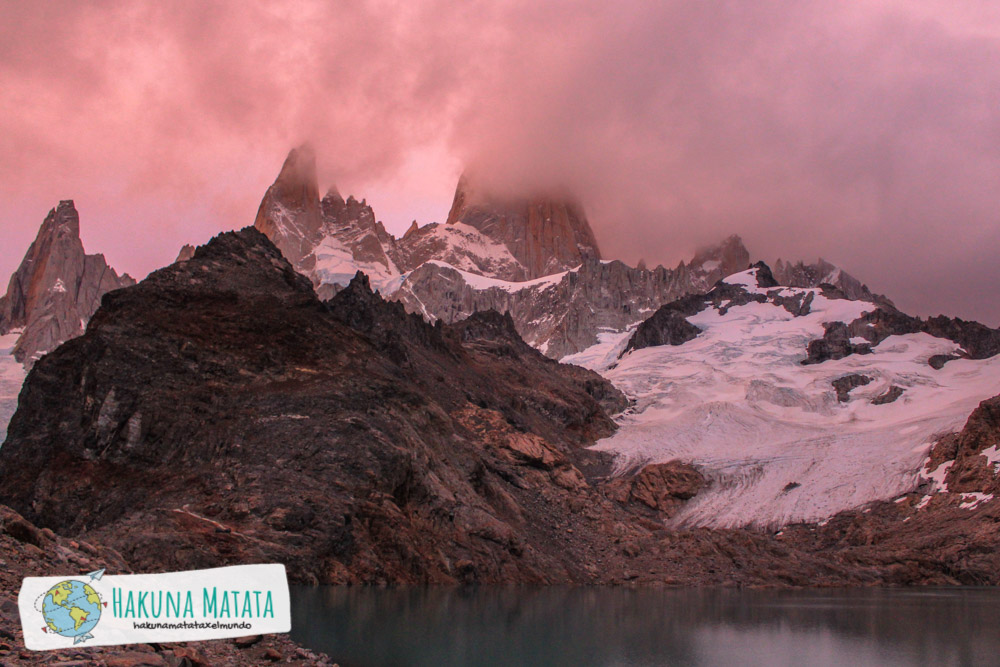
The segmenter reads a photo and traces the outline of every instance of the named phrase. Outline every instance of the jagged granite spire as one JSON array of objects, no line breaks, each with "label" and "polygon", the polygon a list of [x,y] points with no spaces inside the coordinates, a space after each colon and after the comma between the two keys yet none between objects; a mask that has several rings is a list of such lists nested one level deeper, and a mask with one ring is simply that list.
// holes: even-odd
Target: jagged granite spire
[{"label": "jagged granite spire", "polygon": [[269,187],[259,207],[254,226],[271,240],[300,272],[308,273],[313,267],[315,260],[310,253],[322,237],[322,222],[315,155],[311,146],[305,144],[290,151],[275,182]]},{"label": "jagged granite spire", "polygon": [[12,352],[18,361],[30,365],[39,356],[53,349],[63,342],[81,334],[86,323],[100,305],[101,297],[108,291],[134,284],[134,280],[126,274],[120,276],[108,266],[102,254],[86,255],[79,234],[79,215],[72,200],[62,200],[46,217],[20,265],[10,280],[7,292],[0,300],[0,334],[7,334],[14,330],[23,330]]},{"label": "jagged granite spire", "polygon": [[517,196],[497,196],[484,191],[466,174],[459,181],[446,224],[453,225],[460,222],[473,227],[489,238],[503,244],[524,268],[524,279],[532,279],[559,272],[581,265],[585,260],[602,258],[596,240],[580,203],[571,197],[551,197],[535,195]]},{"label": "jagged granite spire", "polygon": [[272,241],[297,271],[309,277],[321,298],[328,298],[348,283],[358,269],[365,271],[377,287],[384,287],[398,276],[399,272],[390,257],[395,241],[376,219],[372,209],[365,200],[357,201],[353,196],[343,197],[333,185],[320,200],[316,171],[316,158],[310,146],[304,144],[290,152],[275,182],[267,191],[261,203],[254,226]]}]

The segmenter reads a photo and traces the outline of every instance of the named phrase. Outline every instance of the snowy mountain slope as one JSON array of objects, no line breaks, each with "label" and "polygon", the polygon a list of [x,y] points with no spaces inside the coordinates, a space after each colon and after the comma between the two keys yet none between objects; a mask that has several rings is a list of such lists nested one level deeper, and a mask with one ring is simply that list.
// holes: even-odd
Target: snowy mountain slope
[{"label": "snowy mountain slope", "polygon": [[447,225],[433,223],[412,229],[394,244],[394,256],[398,265],[411,270],[429,261],[436,260],[466,272],[508,281],[524,280],[525,269],[513,256],[507,246],[484,235],[475,228],[460,222]]},{"label": "snowy mountain slope", "polygon": [[[318,288],[337,286],[344,287],[360,270],[369,277],[372,287],[385,293],[395,292],[403,276],[391,260],[380,261],[376,259],[365,260],[358,257],[352,249],[333,234],[324,237],[313,249],[310,253],[314,268],[310,276]],[[321,296],[326,290],[318,289]]]},{"label": "snowy mountain slope", "polygon": [[[678,459],[694,464],[712,483],[689,503],[674,520],[678,524],[727,527],[751,524],[773,526],[791,522],[820,520],[842,510],[915,489],[927,452],[938,435],[958,428],[981,399],[1000,393],[1000,358],[954,360],[937,371],[927,362],[932,356],[959,352],[958,343],[924,333],[888,336],[866,353],[812,365],[802,365],[809,342],[823,336],[825,322],[851,322],[878,307],[874,303],[826,297],[820,289],[758,287],[757,268],[726,278],[730,290],[736,287],[765,302],[751,301],[738,305],[719,299],[686,319],[702,332],[682,345],[665,345],[632,350],[614,365],[613,351],[623,349],[622,335],[571,359],[600,371],[636,402],[620,419],[620,431],[595,447],[620,454],[619,469],[624,471],[645,463]],[[833,381],[855,374],[865,375],[871,381],[850,391],[846,403],[839,403]],[[808,313],[797,315],[774,299],[811,300]],[[873,400],[888,393],[893,386],[903,390],[895,401],[873,405]]]}]

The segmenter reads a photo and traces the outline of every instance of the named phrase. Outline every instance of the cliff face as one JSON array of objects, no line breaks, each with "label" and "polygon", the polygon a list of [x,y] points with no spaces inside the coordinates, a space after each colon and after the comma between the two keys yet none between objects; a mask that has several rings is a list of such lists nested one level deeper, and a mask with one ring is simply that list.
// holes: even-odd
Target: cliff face
[{"label": "cliff face", "polygon": [[81,334],[86,323],[97,309],[103,295],[109,291],[133,284],[134,280],[126,274],[119,277],[100,254],[86,255],[79,234],[79,215],[72,201],[66,200],[50,211],[19,267],[10,280],[6,294],[0,298],[0,335],[21,330],[12,352],[17,361],[30,366],[38,357],[67,340]]},{"label": "cliff face", "polygon": [[310,254],[322,238],[322,221],[314,152],[309,146],[304,145],[290,151],[275,182],[268,188],[259,207],[254,226],[268,237],[281,251],[288,261],[302,273],[307,275],[314,267],[315,261]]},{"label": "cliff face", "polygon": [[574,268],[586,260],[601,259],[596,240],[580,204],[572,199],[537,197],[496,197],[480,190],[464,175],[459,183],[447,221],[448,225],[462,223],[475,229],[487,237],[506,246],[523,269],[524,275],[514,280],[529,280]]},{"label": "cliff face", "polygon": [[370,276],[376,287],[384,291],[399,277],[399,271],[390,256],[394,251],[395,240],[376,219],[371,207],[350,197],[344,200],[334,187],[320,200],[315,157],[311,147],[304,145],[290,152],[275,182],[268,189],[260,205],[254,226],[272,241],[296,270],[309,278],[322,298],[328,298],[348,283],[356,271],[361,270]]},{"label": "cliff face", "polygon": [[411,311],[452,323],[479,310],[491,309],[510,313],[518,330],[525,340],[554,359],[576,354],[598,343],[600,334],[623,332],[647,317],[660,306],[688,294],[705,292],[722,277],[748,268],[749,254],[738,237],[731,237],[718,245],[701,250],[690,264],[681,263],[674,269],[659,267],[654,269],[632,268],[619,261],[585,260],[577,270],[519,284],[482,281],[449,267],[431,263],[412,271],[394,295]]}]

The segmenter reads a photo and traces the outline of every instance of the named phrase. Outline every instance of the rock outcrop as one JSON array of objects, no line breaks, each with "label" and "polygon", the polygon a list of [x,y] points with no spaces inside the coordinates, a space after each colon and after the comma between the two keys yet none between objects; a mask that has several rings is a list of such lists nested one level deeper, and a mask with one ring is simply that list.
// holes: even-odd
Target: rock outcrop
[{"label": "rock outcrop", "polygon": [[969,493],[1000,494],[1000,419],[1000,395],[984,401],[972,412],[962,430],[957,433],[942,438],[931,453],[927,469],[938,470],[941,465],[947,466],[944,481],[947,491],[953,493]]},{"label": "rock outcrop", "polygon": [[730,237],[718,246],[702,249],[691,264],[680,263],[674,270],[660,266],[653,269],[632,268],[619,261],[586,260],[578,269],[532,281],[517,283],[483,280],[446,266],[429,263],[411,272],[393,297],[399,300],[411,311],[432,319],[454,322],[480,310],[490,309],[510,313],[519,332],[528,343],[557,359],[580,352],[597,343],[602,333],[621,332],[640,322],[660,306],[691,293],[703,293],[724,276],[747,268],[749,254],[738,237]]},{"label": "rock outcrop", "polygon": [[836,392],[838,402],[844,403],[850,400],[850,393],[853,389],[870,384],[873,378],[860,374],[855,373],[843,376],[834,380],[832,384]]},{"label": "rock outcrop", "polygon": [[65,341],[81,334],[87,322],[99,306],[102,296],[109,291],[133,284],[134,280],[126,274],[120,276],[107,264],[102,254],[85,254],[79,232],[79,215],[72,200],[65,200],[49,212],[19,267],[10,280],[6,294],[0,298],[0,336],[20,329],[20,335],[13,349],[16,360],[30,366],[39,357]]},{"label": "rock outcrop", "polygon": [[824,284],[831,285],[839,289],[849,298],[855,300],[863,299],[870,300],[874,296],[866,285],[840,268],[821,258],[815,263],[809,265],[801,261],[794,263],[786,262],[779,258],[775,263],[773,270],[773,275],[779,284],[798,288],[815,287]]},{"label": "rock outcrop", "polygon": [[174,261],[177,262],[186,261],[194,256],[195,246],[189,244],[185,244],[181,249],[178,254]]},{"label": "rock outcrop", "polygon": [[692,499],[708,482],[694,467],[679,461],[671,461],[666,463],[645,465],[632,477],[617,478],[607,485],[607,495],[620,503],[639,503],[669,518],[674,515],[679,507],[686,501]]},{"label": "rock outcrop", "polygon": [[653,316],[642,322],[631,337],[623,353],[624,354],[632,350],[661,345],[680,345],[696,337],[701,330],[697,327],[688,322],[685,315],[677,310],[665,307],[657,310]]},{"label": "rock outcrop", "polygon": [[530,280],[574,268],[587,260],[601,259],[596,239],[580,204],[571,197],[552,197],[543,195],[513,196],[502,196],[490,193],[468,176],[464,174],[459,182],[447,220],[447,225],[462,223],[476,229],[482,234],[507,248],[523,269],[524,274],[511,280]]}]

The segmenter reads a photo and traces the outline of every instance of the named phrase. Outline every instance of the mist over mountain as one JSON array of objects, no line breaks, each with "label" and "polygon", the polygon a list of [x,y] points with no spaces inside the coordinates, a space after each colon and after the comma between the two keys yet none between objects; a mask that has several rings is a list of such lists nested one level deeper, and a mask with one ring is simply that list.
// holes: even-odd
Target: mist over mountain
[{"label": "mist over mountain", "polygon": [[573,3],[471,3],[459,11],[435,1],[408,3],[405,13],[369,1],[340,6],[306,2],[294,13],[275,3],[219,3],[171,11],[152,5],[102,10],[83,2],[7,3],[0,35],[0,70],[8,93],[0,120],[0,182],[5,250],[0,257],[0,275],[11,272],[32,236],[38,211],[70,192],[91,214],[85,244],[103,249],[112,264],[139,276],[168,262],[183,243],[208,240],[219,227],[238,228],[251,223],[262,191],[273,179],[273,157],[309,138],[321,156],[320,178],[371,202],[390,232],[399,235],[412,220],[445,222],[458,174],[468,166],[509,188],[566,186],[580,197],[603,255],[672,266],[699,247],[735,232],[773,257],[829,260],[866,279],[874,291],[891,294],[909,313],[958,315],[998,324],[1000,308],[975,294],[997,281],[996,172],[1000,139],[991,92],[999,86],[1000,18],[989,3],[893,2],[859,6],[811,0],[797,3]]}]

